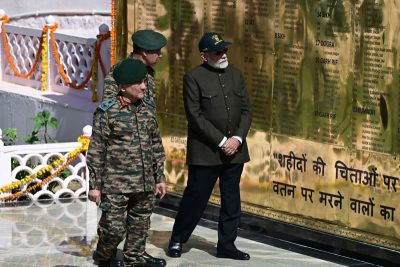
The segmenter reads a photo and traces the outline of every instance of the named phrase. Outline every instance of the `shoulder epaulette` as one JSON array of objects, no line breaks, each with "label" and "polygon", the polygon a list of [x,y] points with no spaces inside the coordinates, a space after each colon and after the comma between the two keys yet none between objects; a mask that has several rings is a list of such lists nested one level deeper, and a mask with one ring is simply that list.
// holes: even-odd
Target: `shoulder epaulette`
[{"label": "shoulder epaulette", "polygon": [[114,97],[113,99],[109,99],[104,101],[100,104],[98,108],[102,110],[102,111],[106,111],[116,103],[117,101]]},{"label": "shoulder epaulette", "polygon": [[145,103],[145,104],[154,109],[156,109],[156,104],[153,100],[146,96],[145,96],[143,100]]}]

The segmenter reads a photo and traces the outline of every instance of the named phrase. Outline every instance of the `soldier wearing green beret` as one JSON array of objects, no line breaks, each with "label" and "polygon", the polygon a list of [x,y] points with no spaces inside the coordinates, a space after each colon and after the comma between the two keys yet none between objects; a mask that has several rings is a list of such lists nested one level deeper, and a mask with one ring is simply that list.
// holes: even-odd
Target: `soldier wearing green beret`
[{"label": "soldier wearing green beret", "polygon": [[[144,102],[151,107],[156,108],[156,103],[155,72],[153,68],[157,63],[162,56],[161,50],[167,43],[166,39],[161,33],[148,29],[135,31],[132,36],[133,47],[133,51],[128,57],[136,59],[141,61],[147,66],[148,72],[145,78],[145,82],[147,85],[147,90],[145,94]],[[118,89],[114,80],[110,72],[105,79],[105,85],[104,89],[103,100],[110,99],[114,97],[118,93]]]},{"label": "soldier wearing green beret", "polygon": [[[147,86],[147,90],[145,92],[145,96],[143,100],[144,104],[151,108],[155,109],[156,107],[155,71],[153,68],[162,56],[161,49],[167,44],[167,40],[161,33],[148,29],[139,30],[132,34],[133,52],[127,57],[130,58],[140,60],[146,65],[148,73],[145,75],[144,81]],[[107,101],[114,98],[120,91],[117,84],[114,79],[111,71],[106,77],[104,83],[104,87],[103,100]],[[160,262],[164,263],[166,262],[162,259],[155,258],[144,252],[144,257],[148,263]],[[112,68],[114,68],[120,63],[118,63]]]},{"label": "soldier wearing green beret", "polygon": [[166,192],[164,169],[165,155],[154,109],[144,104],[146,85],[144,81],[147,74],[147,69],[144,63],[138,60],[128,58],[123,60],[114,68],[112,75],[118,87],[118,95],[102,103],[94,113],[92,137],[87,156],[87,164],[90,173],[89,186],[89,200],[93,201],[100,206],[102,213],[98,226],[98,234],[99,238],[94,258],[98,262],[100,267],[111,266],[119,244],[125,239],[125,243],[123,251],[125,266],[165,266],[166,262],[162,259],[150,258],[150,264],[145,254],[145,246],[150,224],[150,217],[154,208],[155,197],[163,198]]}]

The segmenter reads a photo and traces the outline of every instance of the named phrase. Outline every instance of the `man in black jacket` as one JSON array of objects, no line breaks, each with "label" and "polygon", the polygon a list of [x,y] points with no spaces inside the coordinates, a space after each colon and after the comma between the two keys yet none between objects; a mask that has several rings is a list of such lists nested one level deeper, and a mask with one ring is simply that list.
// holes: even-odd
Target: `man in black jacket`
[{"label": "man in black jacket", "polygon": [[183,195],[175,221],[167,253],[171,257],[180,257],[183,243],[187,241],[195,228],[203,213],[217,179],[219,180],[221,199],[221,205],[219,217],[217,256],[239,260],[248,260],[250,256],[236,248],[235,243],[241,212],[240,189],[239,185],[244,163],[250,160],[246,141],[246,137],[250,127],[252,116],[244,78],[239,70],[228,64],[227,52],[230,42],[224,41],[218,33],[208,32],[203,35],[199,43],[199,50],[204,62],[187,73],[183,79],[183,97],[188,126],[187,153],[187,162],[189,170],[188,183]]}]

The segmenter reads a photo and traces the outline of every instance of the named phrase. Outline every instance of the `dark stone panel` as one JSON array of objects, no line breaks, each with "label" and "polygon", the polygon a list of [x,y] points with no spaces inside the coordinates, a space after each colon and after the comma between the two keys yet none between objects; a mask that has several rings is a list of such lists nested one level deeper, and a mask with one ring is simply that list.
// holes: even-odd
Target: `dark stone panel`
[{"label": "dark stone panel", "polygon": [[[239,235],[245,238],[302,254],[347,266],[399,266],[400,258],[400,252],[398,251],[348,238],[330,234],[312,229],[279,221],[247,213],[243,213],[240,226]],[[168,193],[163,200],[158,202],[156,210],[157,213],[174,218],[180,201],[180,195]],[[213,204],[209,204],[206,209],[202,219],[199,224],[208,227],[212,229],[217,230],[219,206]]]}]

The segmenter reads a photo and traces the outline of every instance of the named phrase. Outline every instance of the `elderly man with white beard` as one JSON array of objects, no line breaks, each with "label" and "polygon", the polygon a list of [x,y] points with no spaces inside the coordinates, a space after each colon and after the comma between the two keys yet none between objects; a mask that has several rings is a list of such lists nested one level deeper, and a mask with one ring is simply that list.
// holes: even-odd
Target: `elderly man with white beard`
[{"label": "elderly man with white beard", "polygon": [[237,260],[250,260],[250,255],[237,249],[234,243],[236,239],[241,213],[240,189],[239,185],[244,163],[250,161],[246,140],[252,118],[250,105],[244,78],[240,71],[228,63],[227,55],[229,42],[224,40],[217,32],[206,32],[199,41],[199,51],[204,62],[187,73],[183,79],[183,97],[186,116],[188,123],[187,150],[188,180],[175,221],[168,248],[167,254],[171,257],[181,257],[182,245],[187,241],[201,218],[217,179],[219,179],[219,184],[221,196],[221,206],[219,214],[217,257],[229,258]]}]

